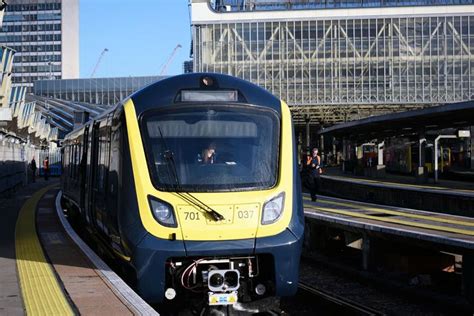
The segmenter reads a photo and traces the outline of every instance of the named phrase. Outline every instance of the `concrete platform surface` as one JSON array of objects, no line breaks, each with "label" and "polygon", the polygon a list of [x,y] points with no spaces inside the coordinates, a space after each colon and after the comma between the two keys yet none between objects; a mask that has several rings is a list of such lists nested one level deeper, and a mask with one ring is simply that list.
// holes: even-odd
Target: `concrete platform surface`
[{"label": "concrete platform surface", "polygon": [[69,227],[64,228],[65,221],[57,199],[58,187],[58,180],[47,181],[39,181],[22,189],[8,200],[0,200],[0,210],[2,218],[0,225],[0,315],[76,315],[159,315],[140,298],[104,263],[96,256],[92,256],[90,248],[85,252],[85,243],[78,244],[77,236]]},{"label": "concrete platform surface", "polygon": [[443,245],[451,249],[474,249],[474,219],[472,218],[417,210],[397,207],[386,206],[324,196],[319,196],[317,202],[311,202],[309,196],[305,194],[304,199],[305,217],[319,221],[364,233],[377,233],[386,237],[395,236],[413,239],[438,246]]},{"label": "concrete platform surface", "polygon": [[474,218],[474,183],[444,180],[437,184],[430,183],[422,184],[416,184],[415,179],[412,177],[387,174],[386,178],[381,179],[358,177],[349,174],[345,174],[341,171],[334,168],[328,168],[327,172],[321,176],[321,193],[326,195],[360,201],[406,208],[470,217]]}]

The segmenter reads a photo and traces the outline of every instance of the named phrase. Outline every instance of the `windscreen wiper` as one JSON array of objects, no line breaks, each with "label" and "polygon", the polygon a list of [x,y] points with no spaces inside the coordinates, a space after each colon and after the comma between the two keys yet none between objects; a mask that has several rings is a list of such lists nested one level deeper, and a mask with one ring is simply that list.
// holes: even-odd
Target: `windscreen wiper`
[{"label": "windscreen wiper", "polygon": [[164,157],[167,161],[167,165],[168,173],[170,179],[174,178],[176,193],[179,196],[184,200],[209,214],[213,220],[217,221],[224,220],[224,216],[219,213],[193,195],[189,192],[183,190],[180,184],[179,177],[177,171],[176,164],[174,160],[174,155],[172,151],[168,149],[160,127],[158,126],[159,131],[162,144],[165,150]]},{"label": "windscreen wiper", "polygon": [[224,217],[219,213],[193,195],[189,192],[183,190],[180,184],[179,179],[177,172],[176,165],[172,152],[168,152],[168,156],[167,158],[170,163],[171,161],[171,169],[173,173],[176,185],[176,193],[183,199],[197,207],[206,212],[216,221],[224,220]]}]

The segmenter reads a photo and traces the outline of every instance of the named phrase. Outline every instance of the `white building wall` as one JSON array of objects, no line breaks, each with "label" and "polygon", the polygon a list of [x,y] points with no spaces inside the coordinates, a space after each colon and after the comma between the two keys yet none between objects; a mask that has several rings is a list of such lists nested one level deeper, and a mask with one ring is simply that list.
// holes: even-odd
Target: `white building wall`
[{"label": "white building wall", "polygon": [[246,12],[231,12],[219,13],[212,10],[207,2],[193,2],[191,9],[191,21],[192,25],[199,24],[213,23],[244,22],[269,21],[299,21],[311,19],[319,19],[323,20],[334,19],[363,18],[398,17],[430,16],[434,15],[439,16],[448,16],[462,14],[469,15],[474,13],[473,5],[435,6],[391,7],[369,8],[350,8],[303,10],[256,11]]},{"label": "white building wall", "polygon": [[62,79],[75,79],[79,77],[79,0],[63,0],[62,3],[62,73]]}]

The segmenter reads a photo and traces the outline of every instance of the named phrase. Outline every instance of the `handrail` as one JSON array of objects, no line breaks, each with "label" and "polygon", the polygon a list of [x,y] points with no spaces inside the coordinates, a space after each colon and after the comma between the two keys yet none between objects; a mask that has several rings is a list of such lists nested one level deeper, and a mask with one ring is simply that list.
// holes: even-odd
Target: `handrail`
[{"label": "handrail", "polygon": [[417,6],[461,5],[467,5],[474,4],[474,0],[321,0],[317,1],[299,0],[268,0],[213,0],[208,3],[214,11],[222,13],[229,12],[262,11],[293,10],[323,9],[342,8],[359,8],[382,7]]}]

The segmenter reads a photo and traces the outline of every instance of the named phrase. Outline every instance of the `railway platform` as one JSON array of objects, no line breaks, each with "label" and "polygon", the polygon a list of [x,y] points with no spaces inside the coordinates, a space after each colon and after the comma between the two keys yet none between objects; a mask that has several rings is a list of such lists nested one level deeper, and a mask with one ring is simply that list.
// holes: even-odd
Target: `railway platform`
[{"label": "railway platform", "polygon": [[398,174],[387,172],[381,177],[376,178],[367,176],[355,175],[349,172],[345,172],[339,167],[334,167],[325,168],[325,172],[324,176],[341,177],[352,179],[371,181],[376,183],[399,184],[416,187],[441,191],[451,190],[472,192],[474,195],[474,182],[470,181],[460,180],[459,179],[462,179],[461,175],[466,175],[466,177],[474,176],[474,172],[468,171],[460,172],[462,171],[450,172],[452,174],[460,177],[449,177],[439,179],[437,183],[435,183],[433,178],[427,178],[425,182],[422,185],[413,175]]},{"label": "railway platform", "polygon": [[388,206],[354,201],[324,196],[320,196],[316,202],[312,202],[306,193],[303,198],[306,217],[362,233],[369,233],[373,235],[382,235],[386,238],[397,238],[412,239],[416,242],[424,244],[436,244],[437,249],[441,246],[450,251],[474,251],[474,219],[466,217]]},{"label": "railway platform", "polygon": [[[57,181],[40,181],[23,188],[12,198],[1,200],[0,207],[3,219],[0,223],[1,254],[0,259],[0,314],[5,315],[43,314],[60,315],[86,314],[147,315],[157,314],[154,310],[142,300],[101,260],[74,233],[64,216],[60,203],[60,194]],[[364,240],[363,246],[369,245],[374,237],[407,241],[413,244],[472,257],[474,250],[474,219],[458,216],[358,202],[330,197],[320,196],[317,202],[312,202],[307,194],[303,196],[306,219],[360,234]],[[364,251],[364,260],[367,264],[371,255],[369,251]]]},{"label": "railway platform", "polygon": [[332,196],[393,206],[410,208],[440,213],[470,217],[474,217],[474,183],[461,181],[443,180],[436,184],[432,183],[418,184],[413,177],[388,174],[382,179],[378,179],[349,175],[335,168],[328,168],[324,175],[321,176],[322,180],[322,193]]},{"label": "railway platform", "polygon": [[361,267],[365,270],[371,270],[382,261],[398,265],[397,270],[401,266],[410,273],[428,273],[454,268],[459,262],[462,266],[462,286],[467,297],[472,303],[474,282],[474,218],[467,217],[361,202],[324,196],[319,196],[317,202],[312,202],[308,194],[303,197],[306,222],[305,242],[313,249],[319,240],[325,240],[336,231],[343,232],[341,239],[345,246],[351,246],[361,250]]},{"label": "railway platform", "polygon": [[40,180],[19,190],[13,198],[1,200],[0,209],[2,216],[0,223],[0,285],[0,315],[73,315],[77,314],[98,315],[108,314],[119,315],[152,315],[157,313],[117,276],[74,232],[65,218],[61,207],[57,181],[48,181]]}]

